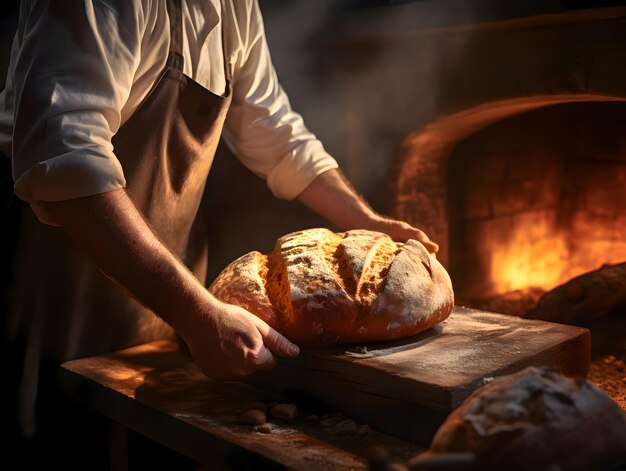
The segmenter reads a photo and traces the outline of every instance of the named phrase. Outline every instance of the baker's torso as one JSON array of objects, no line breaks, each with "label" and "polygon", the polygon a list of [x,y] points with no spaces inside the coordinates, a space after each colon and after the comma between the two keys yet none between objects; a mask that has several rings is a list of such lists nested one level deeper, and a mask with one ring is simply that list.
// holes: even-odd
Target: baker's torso
[{"label": "baker's torso", "polygon": [[[167,38],[163,61],[150,61],[162,64],[148,91],[114,136],[112,142],[115,154],[124,171],[127,191],[162,241],[178,255],[204,284],[206,272],[207,242],[199,207],[206,180],[222,130],[231,99],[231,77],[227,52],[230,41],[221,35],[217,43],[221,47],[211,53],[220,57],[221,70],[213,73],[215,84],[225,83],[220,94],[215,93],[185,74],[185,35],[185,1],[168,0],[158,3],[167,7]],[[61,229],[41,223],[27,210],[24,217],[17,261],[14,298],[10,310],[10,328],[23,337],[32,358],[42,354],[63,360],[114,350],[164,337],[170,337],[174,334],[166,324],[99,272],[90,259],[77,249]],[[227,16],[223,24],[229,27]]]}]

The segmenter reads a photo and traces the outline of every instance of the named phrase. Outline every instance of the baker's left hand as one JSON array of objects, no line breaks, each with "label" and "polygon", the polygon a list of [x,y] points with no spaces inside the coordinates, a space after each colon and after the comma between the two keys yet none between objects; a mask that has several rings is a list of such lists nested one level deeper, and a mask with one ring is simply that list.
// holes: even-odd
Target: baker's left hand
[{"label": "baker's left hand", "polygon": [[331,169],[317,176],[298,197],[299,201],[325,218],[341,230],[364,229],[386,233],[397,242],[405,242],[409,239],[418,240],[431,254],[439,251],[439,246],[430,240],[428,236],[421,230],[405,222],[383,216],[375,212],[353,188],[338,169]]},{"label": "baker's left hand", "polygon": [[418,241],[424,245],[428,252],[433,253],[438,252],[439,248],[438,244],[430,240],[428,236],[421,230],[405,222],[382,216],[376,215],[366,225],[363,229],[367,229],[385,233],[390,236],[394,241],[405,242],[409,239],[413,239]]}]

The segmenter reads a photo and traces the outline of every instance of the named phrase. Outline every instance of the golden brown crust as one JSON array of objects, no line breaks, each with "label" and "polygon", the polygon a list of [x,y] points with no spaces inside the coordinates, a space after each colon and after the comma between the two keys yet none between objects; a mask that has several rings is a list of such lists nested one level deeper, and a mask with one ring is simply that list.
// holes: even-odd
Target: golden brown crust
[{"label": "golden brown crust", "polygon": [[352,322],[355,318],[357,309],[351,297],[343,287],[339,276],[328,262],[342,238],[326,229],[312,229],[288,234],[279,239],[274,250],[280,252],[285,264],[290,291],[293,314],[278,330],[296,341],[314,344],[340,343],[342,338],[350,332]]},{"label": "golden brown crust", "polygon": [[326,229],[318,228],[291,233],[280,238],[272,251],[266,256],[254,251],[237,259],[222,272],[209,289],[218,299],[242,306],[300,345],[311,346],[401,338],[418,333],[444,320],[449,314],[453,305],[453,293],[449,277],[437,260],[420,243],[411,240],[404,244],[395,243],[387,235],[373,231],[357,230],[336,234]]},{"label": "golden brown crust", "polygon": [[[244,255],[227,266],[211,286],[210,290],[215,297],[225,302],[240,306],[254,314],[269,324],[274,325],[279,322],[279,313],[274,307],[266,290],[268,269],[267,256],[255,251]],[[237,289],[233,289],[236,285]]]}]

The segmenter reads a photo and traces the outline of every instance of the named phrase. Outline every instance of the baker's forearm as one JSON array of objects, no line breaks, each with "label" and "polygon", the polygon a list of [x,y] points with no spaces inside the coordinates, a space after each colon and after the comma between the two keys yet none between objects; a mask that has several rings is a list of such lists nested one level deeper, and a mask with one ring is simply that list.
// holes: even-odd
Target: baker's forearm
[{"label": "baker's forearm", "polygon": [[223,303],[214,298],[176,256],[159,240],[123,189],[104,194],[60,202],[43,204],[46,212],[63,227],[76,244],[92,256],[99,268],[138,300],[169,323],[186,341],[194,360],[206,375],[215,379],[237,379],[258,370],[272,367],[276,361],[275,356],[292,356],[298,354],[298,348],[256,316],[239,307]]},{"label": "baker's forearm", "polygon": [[431,241],[423,231],[405,222],[392,219],[381,215],[372,210],[350,185],[338,170],[334,169],[321,174],[299,195],[298,200],[314,211],[324,217],[342,230],[348,230],[360,228],[378,231],[388,234],[395,240],[404,242],[409,239],[414,239],[422,243],[430,253],[437,252],[439,248],[437,244]]},{"label": "baker's forearm", "polygon": [[80,248],[88,253],[104,273],[113,279],[140,302],[162,317],[179,332],[184,333],[186,329],[185,317],[199,311],[200,305],[212,302],[212,298],[191,272],[160,242],[124,190],[118,190],[84,198],[44,204],[45,210],[57,221]]},{"label": "baker's forearm", "polygon": [[322,216],[342,230],[348,230],[363,227],[371,220],[380,216],[375,213],[356,192],[337,169],[332,169],[321,174],[298,196],[298,200],[311,209]]}]

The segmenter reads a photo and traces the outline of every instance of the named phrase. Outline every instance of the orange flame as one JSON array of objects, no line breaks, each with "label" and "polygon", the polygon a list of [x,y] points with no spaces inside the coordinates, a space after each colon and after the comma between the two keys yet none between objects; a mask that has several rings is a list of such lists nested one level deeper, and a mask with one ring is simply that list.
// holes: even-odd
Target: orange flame
[{"label": "orange flame", "polygon": [[598,226],[594,229],[595,234],[568,230],[556,230],[549,220],[539,218],[533,220],[532,224],[509,228],[507,240],[491,241],[491,273],[493,293],[505,293],[530,287],[537,287],[549,290],[579,275],[598,268],[603,264],[621,263],[626,261],[626,241],[597,237]]},{"label": "orange flame", "polygon": [[549,290],[563,282],[566,276],[563,272],[563,266],[567,264],[568,254],[568,248],[565,238],[561,236],[555,236],[535,243],[519,235],[509,243],[498,246],[493,249],[491,263],[491,271],[493,279],[494,291],[498,293],[508,292],[529,287],[539,287]]}]

